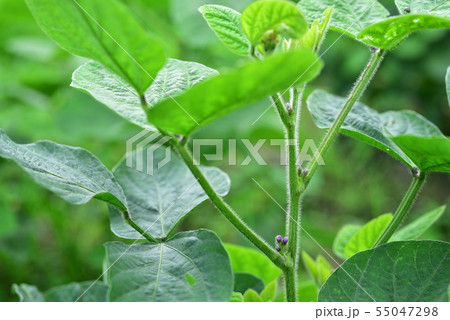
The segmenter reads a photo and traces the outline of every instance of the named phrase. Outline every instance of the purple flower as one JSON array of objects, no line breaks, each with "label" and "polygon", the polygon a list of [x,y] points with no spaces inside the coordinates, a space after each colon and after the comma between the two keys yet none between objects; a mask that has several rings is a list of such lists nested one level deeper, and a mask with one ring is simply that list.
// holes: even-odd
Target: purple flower
[{"label": "purple flower", "polygon": [[282,245],[286,245],[288,241],[288,237],[284,237],[282,240]]},{"label": "purple flower", "polygon": [[281,243],[282,241],[282,236],[281,235],[277,235],[276,238],[275,238],[278,243]]},{"label": "purple flower", "polygon": [[279,253],[281,251],[281,247],[277,244],[276,246],[275,244],[275,248]]}]

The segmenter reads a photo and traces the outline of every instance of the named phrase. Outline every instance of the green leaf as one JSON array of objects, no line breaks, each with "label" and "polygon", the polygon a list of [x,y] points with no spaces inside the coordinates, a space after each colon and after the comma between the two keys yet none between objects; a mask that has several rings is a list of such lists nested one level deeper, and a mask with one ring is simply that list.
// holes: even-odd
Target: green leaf
[{"label": "green leaf", "polygon": [[107,294],[108,286],[100,281],[92,282],[94,281],[85,281],[87,282],[76,283],[72,283],[65,285],[53,288],[45,292],[45,300],[48,302],[73,302],[77,301],[82,302],[107,302]]},{"label": "green leaf", "polygon": [[402,149],[402,150],[417,166],[422,172],[450,172],[450,139],[444,136],[418,136],[408,134],[390,138]]},{"label": "green leaf", "polygon": [[302,259],[304,263],[305,267],[312,279],[313,279],[316,281],[317,281],[319,274],[318,267],[315,260],[305,251],[302,251]]},{"label": "green leaf", "polygon": [[305,48],[311,49],[315,52],[318,52],[324,40],[330,25],[332,16],[333,8],[331,7],[324,11],[322,19],[317,19],[312,22],[310,27],[301,38],[299,41],[300,47]]},{"label": "green leaf", "polygon": [[263,290],[265,286],[263,280],[249,273],[236,272],[238,273],[234,273],[234,289],[232,289],[236,292],[239,292],[243,294],[249,289],[252,289],[259,293]]},{"label": "green leaf", "polygon": [[261,293],[260,296],[263,302],[270,302],[274,300],[275,298],[276,293],[277,289],[277,280],[274,280],[268,284]]},{"label": "green leaf", "polygon": [[26,284],[22,284],[18,285],[14,283],[12,289],[14,293],[18,295],[21,302],[45,302],[43,294],[39,291],[37,287],[30,285]]},{"label": "green leaf", "polygon": [[298,6],[302,9],[310,23],[322,16],[322,12],[331,7],[333,7],[333,15],[330,28],[343,33],[353,38],[355,38],[364,28],[384,19],[388,16],[389,12],[377,1],[369,0],[342,0],[338,1],[332,0],[300,0]]},{"label": "green leaf", "polygon": [[144,301],[148,302],[159,301],[173,302],[180,301],[227,301],[231,298],[233,283],[233,277],[228,256],[219,239],[212,231],[204,230],[182,232],[162,243],[141,243],[129,245],[119,242],[111,242],[105,244],[107,250],[108,262],[111,267],[108,272],[108,277],[110,286],[109,297],[110,301]]},{"label": "green leaf", "polygon": [[251,289],[250,289],[246,291],[243,297],[244,298],[244,302],[263,302],[262,298],[258,295],[258,293]]},{"label": "green leaf", "polygon": [[230,302],[244,302],[244,298],[242,293],[238,292],[233,292],[231,297],[229,301]]},{"label": "green leaf", "polygon": [[393,217],[392,214],[384,214],[370,221],[366,224],[351,237],[344,250],[346,256],[350,257],[359,252],[372,248],[373,245],[389,224]]},{"label": "green leaf", "polygon": [[40,185],[52,191],[68,202],[75,204],[82,204],[87,202],[93,198],[99,199],[118,207],[122,210],[126,210],[126,201],[122,189],[112,174],[97,158],[87,151],[82,149],[57,144],[53,142],[45,141],[41,141],[31,144],[23,145],[15,143],[0,129],[0,157],[13,160],[20,166]]},{"label": "green leaf", "polygon": [[399,12],[406,15],[405,8],[409,8],[411,14],[420,13],[430,13],[438,15],[445,15],[450,16],[450,2],[447,0],[395,0]]},{"label": "green leaf", "polygon": [[361,225],[349,224],[344,226],[339,230],[339,231],[334,240],[333,245],[333,252],[340,258],[344,260],[348,257],[346,255],[345,252],[345,247],[351,238],[357,231],[361,229]]},{"label": "green leaf", "polygon": [[79,283],[72,283],[52,288],[42,294],[35,286],[27,285],[28,284],[13,285],[13,290],[19,297],[21,302],[73,302],[77,301],[82,302],[106,302],[108,286],[102,282],[96,281],[87,281]]},{"label": "green leaf", "polygon": [[442,17],[424,14],[409,14],[411,15],[396,16],[379,22],[364,29],[358,34],[357,38],[365,43],[382,49],[391,50],[396,48],[400,43],[404,41],[409,34],[415,31],[427,29],[431,29],[450,28],[450,17]]},{"label": "green leaf", "polygon": [[[442,134],[436,126],[420,115],[410,110],[398,111],[389,111],[381,114],[363,104],[358,101],[352,109],[341,128],[340,132],[369,144],[384,151],[411,167],[419,165],[408,157],[403,150],[392,141],[393,137],[405,134],[413,134],[419,136],[433,136]],[[307,98],[307,104],[310,111],[316,124],[320,128],[330,128],[347,99],[333,95],[321,90],[316,90]]]},{"label": "green leaf", "polygon": [[399,241],[412,240],[417,238],[429,228],[434,222],[438,220],[445,210],[446,206],[442,206],[435,209],[423,215],[414,221],[405,226],[397,231],[393,236],[390,241]]},{"label": "green leaf", "polygon": [[[179,156],[168,147],[151,145],[127,155],[127,159],[123,160],[114,171],[114,176],[122,187],[128,204],[128,209],[132,219],[140,226],[156,238],[163,238],[168,237],[173,229],[179,224],[181,220],[197,206],[208,198],[203,189],[192,174],[189,169]],[[122,213],[117,208],[110,206],[111,229],[119,237],[130,239],[142,239],[142,235],[126,223],[122,217]],[[228,193],[230,186],[230,181],[227,175],[219,169],[212,167],[201,167],[201,169],[215,190],[219,195],[224,196]],[[142,160],[142,170],[136,170],[137,159]],[[133,167],[130,167],[130,160]]]},{"label": "green leaf", "polygon": [[320,287],[327,279],[328,279],[331,274],[333,270],[333,268],[329,263],[322,255],[318,255],[316,259],[317,268],[318,272],[318,283]]},{"label": "green leaf", "polygon": [[254,249],[244,247],[231,244],[224,244],[225,247],[229,254],[233,271],[234,272],[243,272],[252,274],[262,279],[266,285],[272,281],[279,278],[281,275],[281,270],[275,266],[273,264],[266,256],[259,251]]},{"label": "green leaf", "polygon": [[282,34],[295,39],[299,38],[307,29],[307,22],[301,11],[292,2],[277,0],[262,0],[251,3],[242,13],[241,20],[242,29],[244,33],[249,39],[251,44],[255,47],[264,41],[270,31],[273,31],[277,34]]},{"label": "green leaf", "polygon": [[[94,98],[102,103],[127,120],[143,128],[151,130],[155,130],[154,126],[148,123],[147,117],[141,106],[141,102],[137,91],[119,77],[99,63],[91,61],[82,65],[73,73],[71,86],[89,92]],[[217,74],[217,71],[194,62],[190,62],[173,59],[169,59],[164,67],[160,70],[151,86],[146,90],[145,95],[147,103],[151,106],[180,93],[184,92],[194,85]]]},{"label": "green leaf", "polygon": [[165,55],[161,44],[147,33],[123,4],[116,0],[80,0],[76,1],[68,0],[25,0],[31,11],[41,28],[56,42],[64,49],[73,54],[92,59],[101,63],[119,75],[136,89],[139,94],[144,93],[151,83],[158,70],[162,67],[165,61]]},{"label": "green leaf", "polygon": [[[297,85],[313,78],[321,71],[322,64],[315,54],[308,50],[299,50],[271,56],[261,61],[251,61],[240,67],[231,70],[197,85],[185,93],[158,104],[149,110],[148,115],[149,121],[159,128],[179,134],[187,135],[207,124],[233,111],[265,98],[271,94],[288,89],[291,85]],[[268,81],[260,81],[264,78]]]},{"label": "green leaf", "polygon": [[447,291],[450,281],[450,243],[435,241],[402,241],[400,242],[392,242],[373,249],[358,253],[343,263],[330,277],[319,291],[319,302],[355,302],[364,301],[391,302],[416,302],[447,301]]},{"label": "green leaf", "polygon": [[200,11],[210,27],[224,44],[233,52],[240,55],[248,55],[250,52],[250,43],[242,31],[240,24],[241,14],[233,9],[219,5],[205,5],[199,8]]}]

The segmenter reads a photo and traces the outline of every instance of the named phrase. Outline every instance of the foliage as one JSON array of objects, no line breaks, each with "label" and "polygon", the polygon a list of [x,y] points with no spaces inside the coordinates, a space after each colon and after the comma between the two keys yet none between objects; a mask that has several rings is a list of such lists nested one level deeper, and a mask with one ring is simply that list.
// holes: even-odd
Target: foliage
[{"label": "foliage", "polygon": [[[146,137],[119,162],[119,148],[108,156],[91,144],[98,158],[85,148],[67,146],[78,143],[77,137],[66,141],[58,131],[48,134],[60,143],[45,140],[25,145],[13,141],[40,140],[38,135],[24,139],[10,127],[0,130],[0,156],[16,163],[40,185],[72,204],[91,206],[90,199],[100,200],[108,205],[111,232],[118,238],[94,239],[94,243],[106,241],[103,280],[75,282],[40,291],[40,283],[13,285],[13,291],[23,301],[226,301],[241,302],[304,301],[446,301],[450,282],[448,263],[449,242],[419,240],[445,212],[445,206],[428,211],[400,229],[430,172],[450,173],[450,139],[432,122],[413,110],[378,111],[358,102],[381,65],[384,57],[408,44],[406,40],[413,32],[425,29],[445,29],[450,27],[450,5],[433,1],[395,1],[400,15],[388,16],[390,11],[377,1],[300,1],[298,5],[282,0],[264,0],[216,5],[197,0],[188,3],[175,0],[150,5],[140,0],[41,1],[26,0],[28,8],[42,30],[67,52],[92,60],[75,60],[61,51],[70,71],[81,64],[72,75],[72,86],[85,91],[120,117],[107,118],[106,113],[88,114],[78,124],[70,113],[60,115],[62,131],[78,133],[93,130],[93,137],[111,137],[117,144],[141,130],[126,146]],[[380,205],[364,225],[355,224],[355,219],[337,220],[344,225],[333,240],[328,229],[321,230],[336,255],[345,262],[335,268],[322,253],[309,256],[310,248],[300,248],[300,231],[308,220],[336,221],[345,211],[323,205],[313,213],[307,209],[300,220],[300,208],[320,193],[332,194],[320,178],[319,161],[327,154],[337,177],[350,178],[351,197],[363,203],[381,203],[381,197],[360,196],[356,181],[358,167],[368,163],[375,166],[381,157],[364,162],[358,151],[336,162],[337,151],[330,148],[339,132],[383,151],[408,167],[412,178],[412,184],[393,214],[379,215],[386,210]],[[221,124],[231,133],[240,128],[244,137],[261,138],[260,132],[278,135],[288,141],[284,147],[288,158],[286,181],[280,177],[280,169],[258,169],[266,185],[279,190],[287,181],[286,232],[269,243],[244,222],[244,218],[269,225],[267,233],[273,239],[282,223],[274,224],[264,198],[249,197],[248,189],[233,190],[236,181],[248,187],[248,176],[229,169],[230,178],[221,168],[196,164],[188,148],[192,138],[221,136]],[[370,46],[371,57],[348,96],[343,98],[325,91],[309,89],[310,83],[329,66],[320,59],[334,43],[320,54],[321,44],[327,41],[328,29],[350,37],[357,45]],[[39,101],[44,107],[52,102],[25,81],[7,82],[8,76],[0,75],[2,89],[0,99]],[[24,52],[30,60],[50,62],[56,59],[57,48],[35,40],[19,42],[8,45],[10,52]],[[318,128],[328,130],[312,157],[300,166],[299,151],[314,129],[302,109],[302,97],[305,92],[307,110]],[[222,243],[227,238],[223,222],[214,223],[215,216],[206,199],[256,248]],[[0,236],[17,233],[22,228],[11,209],[0,215]],[[266,112],[257,103],[269,96],[278,121],[273,117],[255,127],[241,122],[250,115],[255,124]],[[211,29],[221,42],[188,31],[200,23]],[[68,243],[73,241],[70,225],[55,220],[55,224]],[[390,197],[399,191],[397,179],[391,179],[381,191]],[[65,88],[60,95],[76,97],[74,105],[81,108],[85,96]],[[37,110],[19,117],[29,128],[35,128]],[[242,218],[234,209],[233,199],[239,198],[246,204]],[[22,196],[24,202],[36,201],[39,211],[46,200],[27,195]],[[178,41],[183,42],[183,59],[166,58],[179,50]],[[168,11],[174,16],[174,25],[182,24],[178,31],[165,21]],[[436,207],[437,195],[430,193],[427,208]],[[203,44],[209,54],[196,59],[196,51]],[[51,116],[40,125],[51,132]],[[14,78],[17,71],[0,57]],[[448,99],[450,95],[449,68],[446,75]],[[89,222],[74,219],[83,227],[89,228]],[[13,191],[0,187],[1,193],[13,195]],[[301,273],[301,261],[311,279]],[[15,180],[6,175],[0,171],[0,179]],[[312,86],[324,85],[322,76]],[[374,176],[387,180],[382,174],[374,170]],[[351,49],[343,59],[352,60]],[[268,194],[264,187],[250,174],[251,178]],[[148,23],[147,14],[154,18],[155,23]],[[367,148],[368,159],[376,154]],[[338,205],[351,201],[336,199]],[[385,89],[378,83],[379,96]],[[236,57],[223,52],[225,47]],[[184,35],[175,40],[177,31]],[[37,51],[30,55],[29,46]]]}]

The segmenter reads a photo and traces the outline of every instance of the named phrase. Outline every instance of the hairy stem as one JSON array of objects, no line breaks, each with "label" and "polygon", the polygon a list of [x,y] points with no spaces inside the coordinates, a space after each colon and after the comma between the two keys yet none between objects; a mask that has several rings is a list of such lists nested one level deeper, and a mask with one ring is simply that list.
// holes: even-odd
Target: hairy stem
[{"label": "hairy stem", "polygon": [[296,283],[296,273],[295,269],[292,267],[287,269],[284,273],[285,277],[286,293],[286,300],[289,302],[296,302],[297,298]]},{"label": "hairy stem", "polygon": [[351,92],[339,114],[324,138],[308,167],[308,172],[304,179],[305,184],[308,184],[315,172],[318,166],[318,161],[323,158],[323,157],[333,142],[346,118],[354,105],[359,99],[374,76],[384,56],[385,51],[378,51],[373,53],[368,64],[363,71]]},{"label": "hairy stem", "polygon": [[425,175],[419,175],[414,178],[408,190],[397,209],[392,220],[382,234],[378,239],[373,246],[373,248],[388,242],[394,233],[401,224],[412,206],[419,192],[425,181]]},{"label": "hairy stem", "polygon": [[222,198],[214,189],[198,166],[195,165],[191,154],[184,145],[180,144],[176,139],[172,138],[170,141],[171,146],[177,150],[181,157],[210,199],[217,208],[236,228],[240,232],[257,247],[277,266],[284,271],[286,269],[285,258],[281,255],[261,238],[258,234],[254,232]]},{"label": "hairy stem", "polygon": [[154,243],[159,242],[154,238],[145,230],[137,224],[134,221],[131,217],[128,211],[123,211],[123,216],[126,222],[139,233],[143,236],[149,241]]}]

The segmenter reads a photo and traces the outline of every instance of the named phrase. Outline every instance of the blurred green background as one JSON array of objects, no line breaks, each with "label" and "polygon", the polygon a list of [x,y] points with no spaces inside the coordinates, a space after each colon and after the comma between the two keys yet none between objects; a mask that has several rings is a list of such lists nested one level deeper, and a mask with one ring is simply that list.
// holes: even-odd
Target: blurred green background
[{"label": "blurred green background", "polygon": [[[22,0],[0,0],[0,127],[17,142],[28,143],[43,139],[84,148],[92,152],[111,169],[125,153],[125,141],[141,130],[129,124],[100,104],[87,94],[70,87],[71,73],[84,61],[63,51],[40,31]],[[106,204],[94,201],[82,206],[72,206],[35,184],[27,174],[11,162],[0,159],[0,301],[17,301],[10,291],[12,283],[31,283],[43,290],[68,282],[95,279],[101,274],[104,251],[103,242],[116,239],[110,231]],[[342,135],[325,157],[326,166],[319,169],[304,199],[302,219],[304,227],[315,240],[302,232],[302,247],[312,255],[322,254],[334,265],[333,261],[314,241],[330,253],[333,237],[344,223],[363,223],[378,215],[394,211],[411,181],[408,169],[384,153]],[[450,60],[450,39],[448,31],[436,30],[414,34],[399,49],[388,55],[375,79],[362,100],[379,111],[413,109],[438,125],[445,135],[450,136],[450,111],[445,90],[444,75]],[[233,56],[208,28],[197,9],[201,4],[212,3],[221,4],[242,10],[251,0],[124,0],[148,31],[163,39],[170,57],[199,62],[220,71],[237,64],[246,58]],[[267,146],[261,152],[271,162],[266,166],[259,166],[253,161],[247,166],[227,166],[225,161],[210,163],[224,169],[231,176],[232,188],[227,200],[251,226],[271,242],[274,236],[284,231],[284,213],[251,179],[258,181],[280,204],[285,205],[285,168],[278,166],[279,148]],[[369,49],[344,36],[323,55],[325,67],[320,77],[308,86],[306,95],[319,86],[335,94],[346,95],[369,57]],[[197,138],[247,138],[253,141],[262,138],[282,138],[282,131],[274,112],[270,110],[255,125],[251,125],[270,104],[267,100],[229,115],[197,132]],[[225,241],[243,245],[249,245],[209,203],[203,203],[180,225],[178,229],[211,228]],[[450,206],[450,175],[431,174],[408,220],[443,204]],[[439,222],[422,237],[450,241],[449,207]],[[316,128],[306,110],[302,119],[302,137],[319,141],[324,132]],[[330,31],[322,50],[327,48],[341,35]],[[391,11],[396,12],[392,0],[381,1]],[[238,143],[238,157],[243,158],[247,155],[242,145]]]}]

